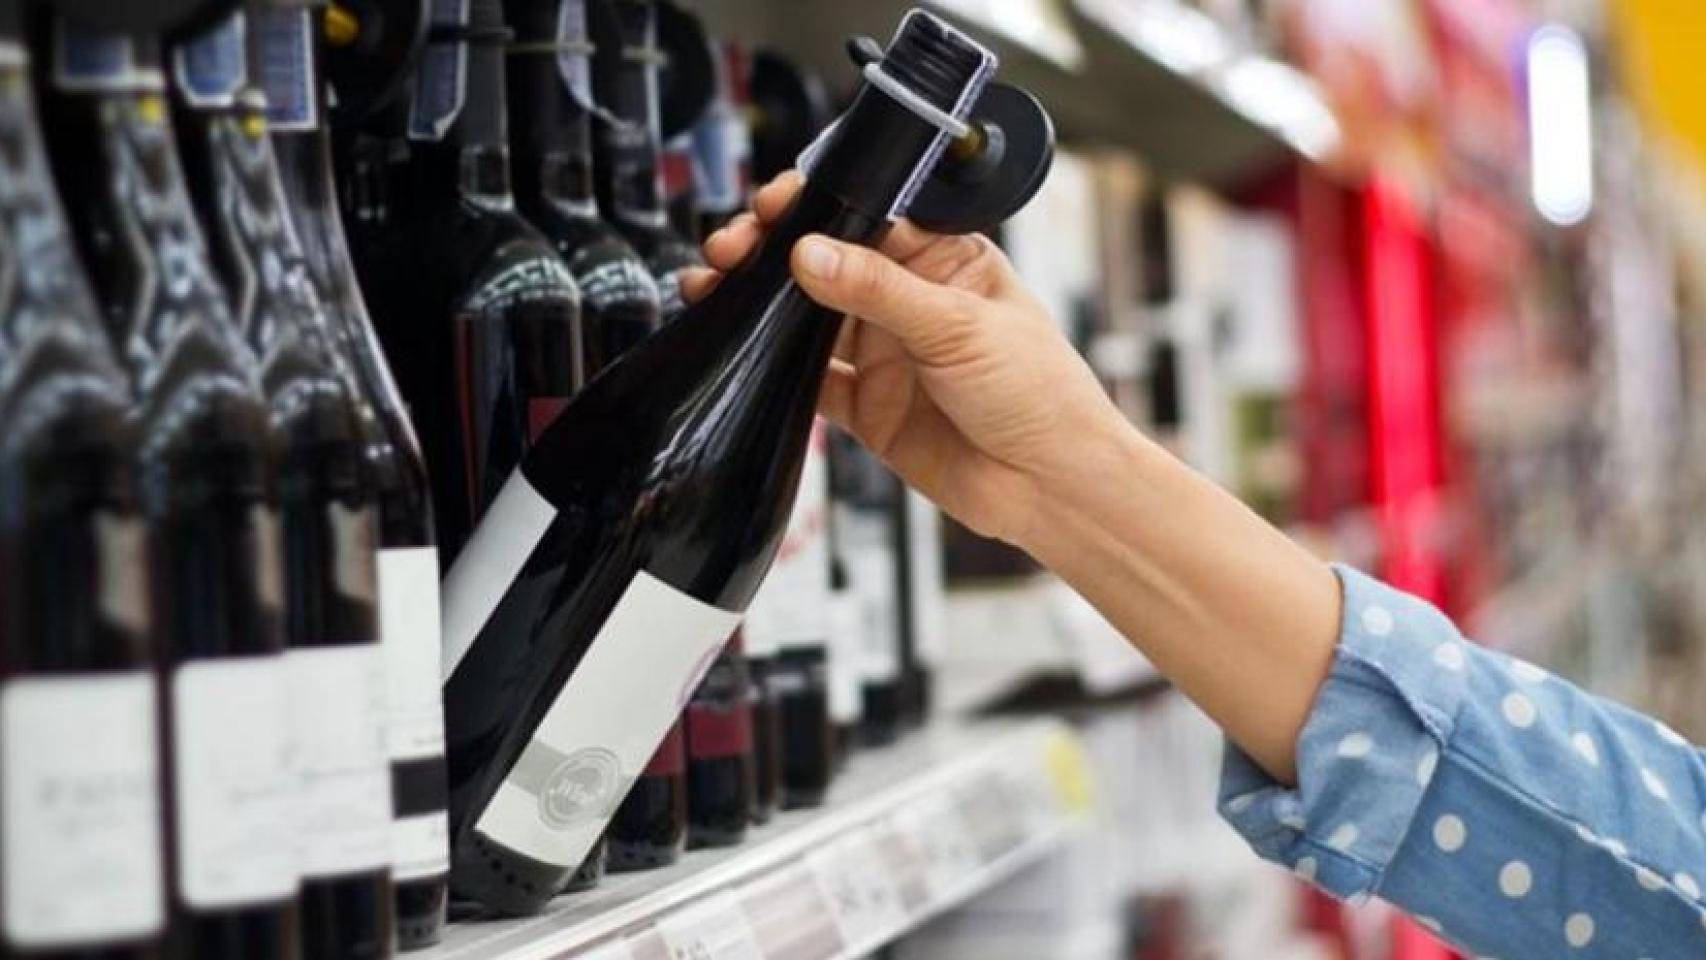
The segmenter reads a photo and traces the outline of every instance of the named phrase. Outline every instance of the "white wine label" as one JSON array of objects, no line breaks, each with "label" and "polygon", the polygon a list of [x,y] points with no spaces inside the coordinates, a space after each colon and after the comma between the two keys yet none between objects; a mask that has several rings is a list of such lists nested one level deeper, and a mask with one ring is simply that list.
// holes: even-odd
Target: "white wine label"
[{"label": "white wine label", "polygon": [[448,812],[442,810],[396,819],[392,825],[392,877],[398,881],[443,876],[449,869],[449,845]]},{"label": "white wine label", "polygon": [[284,659],[276,655],[185,662],[174,671],[171,683],[178,886],[187,904],[202,909],[282,900],[296,889],[297,877],[290,823],[293,802]]},{"label": "white wine label", "polygon": [[803,467],[795,504],[771,568],[748,608],[745,634],[749,650],[767,656],[781,649],[821,649],[828,645],[830,629],[830,586],[827,529],[829,502],[826,437],[821,419],[814,424]]},{"label": "white wine label", "polygon": [[147,565],[147,528],[137,517],[103,511],[95,515],[96,534],[99,545],[97,603],[102,614],[110,623],[127,631],[140,632],[146,629],[151,609],[148,594]]},{"label": "white wine label", "polygon": [[891,526],[886,516],[878,512],[845,508],[838,514],[837,523],[851,587],[858,597],[862,616],[860,674],[863,682],[876,684],[892,682],[899,676],[900,668],[897,595],[898,574],[890,536]]},{"label": "white wine label", "polygon": [[[378,553],[378,590],[381,639],[387,682],[387,754],[392,762],[443,757],[445,749],[440,676],[441,637],[437,549],[429,547],[383,549]],[[391,827],[393,876],[400,880],[443,875],[448,869],[448,829],[446,812],[439,810],[394,819]]]},{"label": "white wine label", "polygon": [[378,589],[380,629],[388,693],[388,756],[394,761],[441,756],[445,753],[440,670],[441,640],[438,556],[435,547],[387,548],[378,553]]},{"label": "white wine label", "polygon": [[13,947],[50,949],[150,935],[163,928],[164,882],[159,798],[156,687],[151,673],[130,673],[99,676],[11,680],[0,687],[0,894],[5,936]]},{"label": "white wine label", "polygon": [[932,666],[940,661],[945,647],[946,614],[941,517],[936,507],[921,494],[908,488],[904,493],[908,515],[906,548],[909,552],[909,583],[912,599],[912,632],[917,656],[921,662]]},{"label": "white wine label", "polygon": [[670,960],[766,960],[743,909],[734,894],[724,891],[671,913],[657,923],[656,930],[668,949]]},{"label": "white wine label", "polygon": [[832,630],[828,661],[829,710],[832,720],[840,726],[858,722],[862,715],[862,679],[861,662],[863,653],[865,624],[859,596],[850,588],[834,592],[831,602]]},{"label": "white wine label", "polygon": [[475,825],[487,837],[540,861],[572,868],[580,863],[690,697],[692,691],[738,623],[739,615],[702,602],[642,570],[635,576]]},{"label": "white wine label", "polygon": [[452,565],[443,583],[443,620],[444,638],[440,675],[441,681],[447,681],[519,573],[556,516],[556,508],[533,488],[519,468],[512,473]]},{"label": "white wine label", "polygon": [[385,715],[386,693],[382,653],[378,644],[353,644],[295,649],[286,652],[295,767],[299,774],[298,862],[303,876],[319,878],[381,868],[391,863],[390,825],[392,812],[389,765],[385,753]]}]

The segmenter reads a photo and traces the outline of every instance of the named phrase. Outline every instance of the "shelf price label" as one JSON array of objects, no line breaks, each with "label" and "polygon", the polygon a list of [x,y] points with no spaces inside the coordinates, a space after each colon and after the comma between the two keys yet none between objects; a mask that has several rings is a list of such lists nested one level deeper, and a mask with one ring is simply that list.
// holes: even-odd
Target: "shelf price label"
[{"label": "shelf price label", "polygon": [[1049,780],[1064,809],[1074,814],[1088,813],[1094,805],[1094,793],[1089,766],[1083,747],[1074,737],[1062,731],[1056,731],[1049,735],[1043,754],[1043,764],[1047,771]]},{"label": "shelf price label", "polygon": [[910,839],[922,858],[925,883],[933,900],[949,897],[981,868],[981,859],[954,800],[945,791],[935,791],[921,798],[898,813],[896,819],[898,828]]},{"label": "shelf price label", "polygon": [[924,855],[908,830],[904,829],[897,817],[891,816],[874,823],[871,828],[872,842],[900,898],[903,909],[909,914],[926,906],[930,899],[930,892],[925,875],[926,867]]},{"label": "shelf price label", "polygon": [[893,879],[868,830],[859,830],[826,848],[808,855],[807,863],[824,894],[832,915],[850,952],[855,954],[906,923],[907,913]]},{"label": "shelf price label", "polygon": [[670,960],[764,960],[764,956],[737,898],[730,892],[724,891],[675,912],[657,922],[656,930],[668,949]]}]

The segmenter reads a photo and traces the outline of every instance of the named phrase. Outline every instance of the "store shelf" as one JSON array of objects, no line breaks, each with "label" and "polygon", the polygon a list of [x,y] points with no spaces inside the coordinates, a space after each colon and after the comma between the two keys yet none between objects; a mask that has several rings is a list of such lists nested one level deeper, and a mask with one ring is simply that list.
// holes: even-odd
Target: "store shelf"
[{"label": "store shelf", "polygon": [[1087,812],[1090,800],[1086,766],[1079,742],[1069,728],[1056,719],[939,725],[889,748],[857,754],[821,809],[785,813],[735,848],[690,853],[676,866],[659,871],[610,877],[594,891],[560,898],[549,913],[529,919],[455,922],[438,948],[416,955],[420,960],[547,960],[576,957],[616,960],[823,960],[865,956],[923,921],[990,886],[1061,842]]},{"label": "store shelf", "polygon": [[809,16],[801,16],[797,0],[718,0],[697,5],[713,33],[747,37],[756,45],[781,51],[820,73],[833,85],[852,77],[842,42],[852,34],[887,37],[906,10],[919,4],[941,14],[987,43],[1002,59],[1002,78],[1033,91],[1051,111],[1064,144],[1134,149],[1160,176],[1231,187],[1287,161],[1323,161],[1338,152],[1340,132],[1332,113],[1306,75],[1272,59],[1243,49],[1215,21],[1180,4],[1136,4],[1114,0],[939,0],[924,3],[884,0],[812,5]]}]

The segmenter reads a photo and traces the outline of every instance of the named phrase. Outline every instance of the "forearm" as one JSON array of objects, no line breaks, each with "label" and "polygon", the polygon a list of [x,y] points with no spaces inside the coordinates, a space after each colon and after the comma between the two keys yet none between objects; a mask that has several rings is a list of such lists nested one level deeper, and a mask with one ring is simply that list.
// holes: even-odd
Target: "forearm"
[{"label": "forearm", "polygon": [[1035,517],[1022,545],[1081,593],[1265,770],[1283,782],[1295,782],[1295,743],[1332,660],[1340,618],[1340,588],[1332,571],[1224,491],[1124,424],[1107,427],[1062,474],[1043,480]]}]

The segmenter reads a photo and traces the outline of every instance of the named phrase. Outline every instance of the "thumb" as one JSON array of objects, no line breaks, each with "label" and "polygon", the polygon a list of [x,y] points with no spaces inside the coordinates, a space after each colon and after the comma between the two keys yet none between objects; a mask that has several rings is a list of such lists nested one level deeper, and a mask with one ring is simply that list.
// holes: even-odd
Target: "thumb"
[{"label": "thumb", "polygon": [[877,251],[815,235],[803,238],[792,250],[792,270],[798,284],[809,297],[823,306],[857,316],[891,333],[916,360],[928,364],[951,363],[969,335],[977,329],[976,305],[970,293],[925,280]]}]

